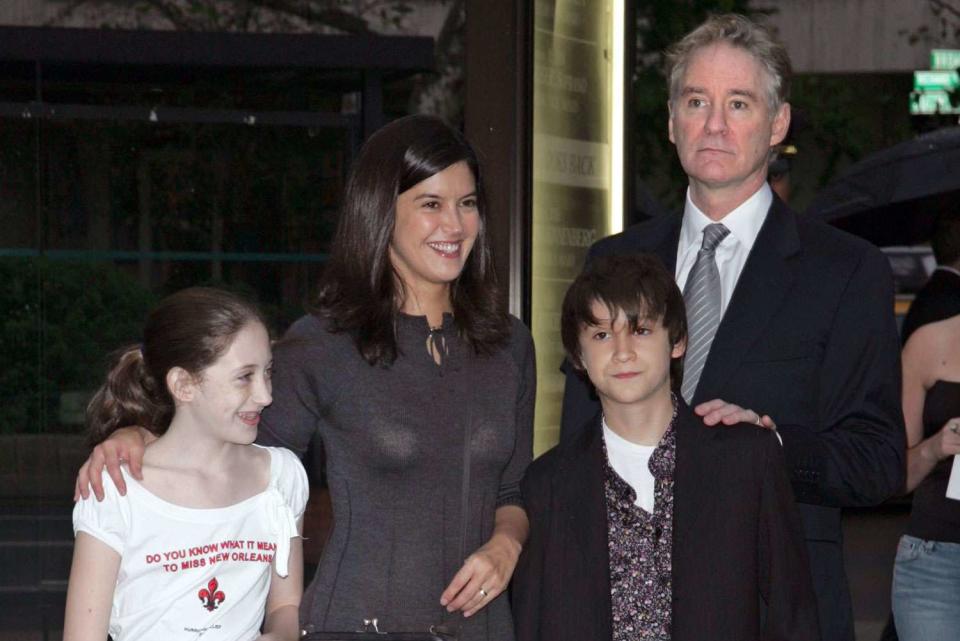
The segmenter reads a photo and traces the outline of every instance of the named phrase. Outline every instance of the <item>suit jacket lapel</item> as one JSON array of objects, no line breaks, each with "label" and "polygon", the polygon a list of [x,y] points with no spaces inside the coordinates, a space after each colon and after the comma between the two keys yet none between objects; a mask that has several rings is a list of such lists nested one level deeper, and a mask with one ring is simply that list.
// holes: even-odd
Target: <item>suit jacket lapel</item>
[{"label": "suit jacket lapel", "polygon": [[677,252],[682,221],[682,215],[665,215],[656,219],[656,224],[649,227],[646,231],[645,236],[641,241],[645,249],[641,248],[642,251],[646,251],[657,255],[671,274],[675,273]]},{"label": "suit jacket lapel", "polygon": [[713,489],[709,481],[716,478],[715,466],[716,460],[713,450],[712,442],[720,429],[705,428],[701,420],[680,400],[676,428],[676,465],[674,475],[674,509],[673,516],[672,569],[674,618],[691,614],[702,605],[696,597],[698,584],[697,572],[703,572],[704,560],[695,552],[705,546],[697,544],[703,536],[709,536],[709,530],[700,525],[705,514],[709,512]]},{"label": "suit jacket lapel", "polygon": [[684,550],[684,538],[691,536],[703,536],[703,532],[698,530],[697,523],[705,503],[710,501],[712,489],[709,481],[714,478],[715,458],[712,442],[719,432],[719,428],[708,428],[681,399],[676,426],[676,465],[674,475],[674,537],[673,546],[675,554]]},{"label": "suit jacket lapel", "polygon": [[793,258],[801,249],[794,213],[776,197],[741,273],[710,350],[694,399],[694,404],[715,398],[723,398],[723,384],[732,378],[753,343],[759,336],[790,291],[796,276]]},{"label": "suit jacket lapel", "polygon": [[554,523],[568,532],[561,538],[567,545],[569,575],[568,579],[580,595],[592,602],[593,621],[578,621],[574,625],[590,628],[590,638],[601,640],[610,638],[610,594],[607,508],[605,494],[605,480],[606,460],[603,448],[601,420],[599,414],[582,429],[578,438],[562,445],[565,462],[554,479],[555,499],[553,506],[560,516]]},{"label": "suit jacket lapel", "polygon": [[583,431],[583,438],[576,439],[565,452],[566,463],[563,467],[564,473],[562,477],[556,478],[559,508],[578,514],[573,529],[579,543],[596,547],[598,539],[602,539],[605,546],[607,533],[606,524],[606,511],[604,487],[605,481],[605,459],[603,451],[600,418],[598,414]]}]

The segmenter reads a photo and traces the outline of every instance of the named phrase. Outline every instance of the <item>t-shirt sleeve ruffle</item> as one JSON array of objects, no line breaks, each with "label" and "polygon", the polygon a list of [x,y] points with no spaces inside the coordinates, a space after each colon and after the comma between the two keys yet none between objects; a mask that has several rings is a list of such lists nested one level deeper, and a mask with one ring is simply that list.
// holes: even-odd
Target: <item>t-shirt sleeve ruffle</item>
[{"label": "t-shirt sleeve ruffle", "polygon": [[292,452],[285,448],[276,448],[281,462],[281,468],[277,484],[277,488],[292,511],[296,519],[300,519],[304,513],[309,495],[309,482],[304,468],[298,457]]},{"label": "t-shirt sleeve ruffle", "polygon": [[105,498],[99,502],[93,495],[76,503],[73,512],[73,523],[74,533],[85,532],[106,544],[122,556],[124,549],[124,542],[127,538],[129,519],[127,497],[120,495],[105,469],[102,475]]},{"label": "t-shirt sleeve ruffle", "polygon": [[267,507],[268,511],[267,517],[276,538],[277,548],[274,567],[279,576],[284,577],[288,576],[288,567],[291,539],[299,536],[296,523],[302,516],[305,510],[309,492],[308,480],[302,464],[294,454],[284,448],[273,448],[273,456],[277,469],[272,480]]}]

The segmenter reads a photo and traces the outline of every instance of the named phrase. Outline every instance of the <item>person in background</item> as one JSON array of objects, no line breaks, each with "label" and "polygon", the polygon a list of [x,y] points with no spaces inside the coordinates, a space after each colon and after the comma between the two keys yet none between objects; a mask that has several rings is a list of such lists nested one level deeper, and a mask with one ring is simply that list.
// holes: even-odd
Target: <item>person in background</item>
[{"label": "person in background", "polygon": [[945,319],[960,314],[960,215],[943,215],[936,218],[931,244],[937,266],[927,282],[917,295],[911,305],[901,327],[901,342],[905,346],[913,332],[923,325]]},{"label": "person in background", "polygon": [[816,640],[821,637],[799,516],[792,495],[781,448],[773,432],[749,423],[718,430],[707,427],[674,392],[680,388],[686,339],[686,318],[682,296],[670,274],[653,255],[596,258],[570,286],[561,309],[562,336],[568,359],[597,392],[602,409],[569,439],[533,462],[523,480],[523,492],[532,530],[515,575],[513,595],[518,641],[687,641]]},{"label": "person in background", "polygon": [[793,145],[782,144],[775,147],[774,156],[769,164],[768,175],[768,181],[773,192],[783,203],[789,203],[792,195],[791,168],[793,160],[797,153],[797,148]]},{"label": "person in background", "polygon": [[928,641],[960,638],[960,497],[949,498],[946,493],[954,456],[960,453],[960,314],[944,320],[925,324],[912,333],[903,350],[903,401],[908,449],[906,491],[913,491],[912,508],[907,528],[897,548],[892,591],[892,604],[896,630],[901,641]]},{"label": "person in background", "polygon": [[[904,438],[900,391],[899,344],[894,315],[894,286],[888,259],[870,243],[795,213],[774,194],[766,180],[771,147],[782,143],[790,122],[790,59],[784,47],[763,27],[738,14],[711,17],[669,50],[669,133],[690,183],[681,215],[659,217],[597,242],[590,250],[589,258],[650,252],[658,256],[684,292],[689,328],[682,397],[710,427],[752,422],[777,430],[802,519],[824,641],[854,641],[853,611],[843,561],[841,507],[875,505],[901,490],[904,470]],[[572,438],[598,409],[597,401],[568,362],[560,438]]]},{"label": "person in background", "polygon": [[[913,300],[901,326],[901,342],[905,347],[914,332],[922,326],[949,318],[960,314],[960,215],[947,215],[937,216],[931,239],[931,246],[937,266],[926,283]],[[892,612],[881,636],[881,641],[898,641],[897,630]],[[907,427],[908,445],[911,438],[928,437],[926,424],[922,432],[911,434],[909,423]]]},{"label": "person in background", "polygon": [[[512,641],[513,623],[505,590],[528,532],[519,482],[532,456],[532,427],[535,392],[535,358],[530,331],[507,313],[498,292],[488,240],[482,171],[475,152],[461,134],[435,117],[409,116],[386,125],[366,141],[351,171],[337,231],[313,312],[293,324],[275,350],[274,402],[264,413],[259,438],[262,443],[286,446],[302,456],[315,433],[322,438],[334,525],[301,608],[301,621],[307,631],[351,632],[376,618],[380,632],[422,632],[443,627],[459,633],[459,641]],[[81,491],[104,463],[115,468],[118,455],[133,463],[140,434],[127,431],[113,444],[96,452],[78,482]]]}]

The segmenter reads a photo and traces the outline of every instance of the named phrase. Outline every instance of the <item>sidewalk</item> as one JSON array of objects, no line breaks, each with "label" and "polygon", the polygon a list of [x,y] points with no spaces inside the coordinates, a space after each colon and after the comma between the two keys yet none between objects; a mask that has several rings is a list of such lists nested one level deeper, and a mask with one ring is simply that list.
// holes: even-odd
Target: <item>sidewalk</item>
[{"label": "sidewalk", "polygon": [[878,641],[890,612],[890,586],[897,543],[906,526],[909,510],[909,505],[892,505],[869,509],[849,510],[844,514],[845,561],[853,599],[856,631],[856,641]]}]

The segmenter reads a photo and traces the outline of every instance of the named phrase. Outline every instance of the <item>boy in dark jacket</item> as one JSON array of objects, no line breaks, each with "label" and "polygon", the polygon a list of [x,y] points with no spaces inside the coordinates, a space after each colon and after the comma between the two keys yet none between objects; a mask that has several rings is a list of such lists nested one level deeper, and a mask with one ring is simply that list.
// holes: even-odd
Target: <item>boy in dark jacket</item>
[{"label": "boy in dark jacket", "polygon": [[688,641],[819,640],[816,610],[798,513],[786,474],[781,447],[774,432],[751,424],[709,428],[678,397],[687,330],[683,298],[672,277],[653,256],[597,258],[572,284],[562,306],[562,339],[570,361],[588,378],[601,402],[602,410],[575,438],[549,451],[531,465],[522,484],[531,533],[514,575],[513,605],[518,641]]}]

